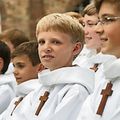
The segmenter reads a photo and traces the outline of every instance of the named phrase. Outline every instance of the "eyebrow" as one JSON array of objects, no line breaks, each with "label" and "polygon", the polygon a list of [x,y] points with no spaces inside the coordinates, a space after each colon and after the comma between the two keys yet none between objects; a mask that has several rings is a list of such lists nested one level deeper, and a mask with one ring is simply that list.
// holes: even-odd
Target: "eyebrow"
[{"label": "eyebrow", "polygon": [[16,65],[24,65],[26,63],[22,62],[17,62]]},{"label": "eyebrow", "polygon": [[[104,17],[109,16],[111,17],[116,16],[110,13],[106,13],[101,16],[102,17]],[[99,17],[99,18],[100,18],[101,17]]]},{"label": "eyebrow", "polygon": [[40,40],[44,40],[44,38],[39,38],[38,41],[39,43]]},{"label": "eyebrow", "polygon": [[17,62],[16,64],[13,63],[14,68],[16,65],[18,66],[19,65],[25,65],[25,64],[21,62]]}]

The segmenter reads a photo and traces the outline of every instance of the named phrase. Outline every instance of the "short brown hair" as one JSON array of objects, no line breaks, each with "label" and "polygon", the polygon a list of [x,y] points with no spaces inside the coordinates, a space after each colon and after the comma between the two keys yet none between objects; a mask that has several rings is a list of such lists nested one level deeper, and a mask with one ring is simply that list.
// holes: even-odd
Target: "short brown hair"
[{"label": "short brown hair", "polygon": [[29,42],[25,42],[21,44],[17,47],[16,48],[13,52],[11,56],[12,59],[18,56],[25,55],[27,55],[29,58],[33,66],[34,66],[40,63],[40,61],[38,53],[38,45],[37,41],[31,41]]},{"label": "short brown hair", "polygon": [[95,6],[97,10],[98,13],[103,2],[107,2],[113,4],[114,7],[115,5],[117,9],[120,10],[120,0],[94,0]]},{"label": "short brown hair", "polygon": [[79,13],[71,11],[72,12],[66,12],[63,14],[71,16],[72,18],[78,20],[79,23],[82,24],[82,18],[83,18],[81,13]]},{"label": "short brown hair", "polygon": [[71,11],[72,12],[65,12],[64,14],[68,15],[74,18],[79,19],[83,16],[79,13]]},{"label": "short brown hair", "polygon": [[28,42],[29,40],[29,39],[25,34],[24,32],[18,29],[14,28],[9,28],[11,29],[8,29],[4,31],[0,34],[0,40],[6,42],[10,41],[13,45],[15,49],[18,45],[19,45],[24,42]]},{"label": "short brown hair", "polygon": [[86,14],[90,16],[97,14],[96,8],[94,4],[95,3],[91,3],[87,5],[84,9],[82,15],[84,16]]}]

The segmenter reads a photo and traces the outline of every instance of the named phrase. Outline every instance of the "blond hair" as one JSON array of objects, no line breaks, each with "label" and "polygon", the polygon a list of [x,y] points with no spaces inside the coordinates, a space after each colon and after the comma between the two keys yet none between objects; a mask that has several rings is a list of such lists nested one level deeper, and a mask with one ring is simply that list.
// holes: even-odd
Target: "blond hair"
[{"label": "blond hair", "polygon": [[55,31],[69,34],[71,36],[73,44],[74,43],[79,42],[84,43],[84,31],[82,25],[71,17],[67,15],[58,13],[52,13],[54,14],[50,14],[46,16],[39,20],[39,21],[36,28],[36,35],[37,37],[39,33],[42,32]]}]

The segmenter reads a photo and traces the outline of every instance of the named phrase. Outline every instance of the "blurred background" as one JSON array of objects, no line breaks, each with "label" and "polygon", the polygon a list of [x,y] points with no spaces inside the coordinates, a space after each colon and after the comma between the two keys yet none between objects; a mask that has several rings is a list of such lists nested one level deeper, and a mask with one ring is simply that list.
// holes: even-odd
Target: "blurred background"
[{"label": "blurred background", "polygon": [[66,12],[71,11],[79,12],[83,10],[86,5],[90,3],[90,0],[0,0],[0,22],[1,26],[0,28],[0,32],[12,27],[20,29],[26,33],[26,35],[30,36],[31,39],[35,39],[35,30],[36,24],[40,18],[50,13],[54,13],[57,12],[62,13]]}]

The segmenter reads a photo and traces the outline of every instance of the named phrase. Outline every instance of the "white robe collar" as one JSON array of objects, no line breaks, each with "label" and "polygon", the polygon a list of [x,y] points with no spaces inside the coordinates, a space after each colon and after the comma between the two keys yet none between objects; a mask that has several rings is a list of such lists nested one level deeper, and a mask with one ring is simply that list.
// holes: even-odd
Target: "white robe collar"
[{"label": "white robe collar", "polygon": [[13,73],[11,74],[6,74],[8,75],[4,74],[2,75],[1,73],[0,78],[0,85],[7,84],[8,84],[14,89],[16,84],[15,80],[16,82],[16,80]]},{"label": "white robe collar", "polygon": [[110,62],[108,61],[107,63],[103,64],[105,77],[106,79],[112,81],[112,82],[118,79],[119,77],[120,79],[120,59],[117,59],[112,62]]},{"label": "white robe collar", "polygon": [[5,74],[12,74],[14,70],[14,67],[12,61],[9,65],[7,70]]},{"label": "white robe collar", "polygon": [[114,60],[117,58],[115,56],[106,54],[99,53],[89,59],[89,63],[90,62],[94,64],[97,63],[99,64],[104,63],[109,60],[113,61]]},{"label": "white robe collar", "polygon": [[78,83],[76,84],[81,84],[87,87],[87,89],[91,92],[94,88],[94,72],[90,70],[83,68],[82,68],[78,66],[73,66],[75,67],[66,67],[54,70],[55,71],[46,72],[45,74],[45,71],[42,75],[40,72],[39,76],[38,74],[40,83],[46,86],[61,84],[65,84],[69,83],[73,84]]},{"label": "white robe collar", "polygon": [[79,55],[81,56],[85,56],[89,58],[92,57],[92,56],[97,54],[96,50],[94,49],[88,49],[86,46],[85,44],[82,50]]},{"label": "white robe collar", "polygon": [[32,91],[41,86],[40,85],[40,84],[38,79],[31,79],[33,80],[29,80],[20,84],[16,86],[16,94],[17,96],[21,96],[24,97],[25,96]]}]

